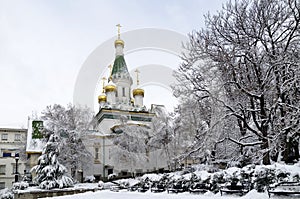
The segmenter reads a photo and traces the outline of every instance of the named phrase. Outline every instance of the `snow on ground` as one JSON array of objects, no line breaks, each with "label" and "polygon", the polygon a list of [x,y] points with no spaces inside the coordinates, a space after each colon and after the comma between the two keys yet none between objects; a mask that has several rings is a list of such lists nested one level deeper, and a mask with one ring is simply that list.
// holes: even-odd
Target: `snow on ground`
[{"label": "snow on ground", "polygon": [[[186,193],[170,194],[166,193],[168,192],[158,193],[153,193],[149,191],[145,193],[135,192],[122,191],[118,192],[113,192],[108,190],[104,190],[102,191],[93,192],[89,192],[73,195],[63,196],[57,197],[53,197],[50,199],[89,199],[93,198],[114,199],[120,198],[125,199],[153,199],[151,198],[160,199],[209,199],[213,198],[218,199],[269,199],[267,193],[259,193],[255,190],[253,190],[241,197],[236,195],[225,195],[221,196],[220,193],[214,194],[211,192],[204,194],[192,194],[185,192]],[[276,196],[272,195],[270,199],[294,199],[299,198],[299,195],[291,196]]]},{"label": "snow on ground", "polygon": [[[214,194],[210,192],[203,194],[191,194],[187,192],[183,193],[175,194],[168,194],[167,192],[159,193],[152,193],[150,190],[145,193],[135,192],[131,192],[123,190],[115,192],[108,190],[111,186],[114,186],[114,183],[104,183],[104,190],[95,192],[88,192],[80,194],[67,196],[53,197],[53,199],[84,199],[97,198],[112,199],[116,198],[129,199],[146,199],[150,198],[167,199],[186,199],[184,198],[193,199],[206,199],[210,198],[229,199],[267,199],[269,198],[267,193],[259,193],[255,190],[251,191],[244,196],[233,195],[225,194],[221,197],[220,192]],[[292,180],[294,175],[300,176],[300,164],[291,165],[277,164],[279,163],[267,166],[258,166],[250,165],[243,168],[243,172],[259,172],[260,170],[264,170],[264,168],[274,169],[276,173],[281,172],[287,172],[291,174],[286,180]],[[207,172],[204,167],[200,166],[193,173],[195,174],[203,180],[207,179],[212,173]],[[181,171],[176,171],[178,172],[169,173],[169,177],[172,179],[177,179],[181,178],[190,179],[191,177],[191,173],[183,174],[185,173]],[[66,189],[81,189],[88,188],[92,189],[97,188],[98,184],[96,183],[86,183],[82,184],[77,184],[73,187]],[[222,173],[226,175],[232,175],[239,174],[242,170],[239,168],[233,167],[225,170],[216,172],[217,173]],[[140,179],[144,179],[147,178],[153,181],[161,179],[164,174],[144,174]],[[128,179],[117,180],[116,182],[120,184],[126,184],[133,185],[139,182],[139,179]],[[300,195],[282,196],[272,195],[271,196],[272,199],[293,199],[300,198]],[[18,192],[26,192],[35,190],[38,191],[36,187],[31,189],[31,187],[25,190],[21,190]],[[44,190],[38,190],[41,191],[46,191]]]},{"label": "snow on ground", "polygon": [[250,192],[246,195],[242,197],[231,195],[224,196],[220,196],[220,194],[206,193],[208,194],[192,194],[188,193],[168,194],[167,192],[159,193],[153,193],[149,191],[145,193],[135,192],[128,192],[126,191],[114,192],[107,190],[102,190],[104,191],[92,192],[88,192],[80,194],[74,195],[55,197],[50,198],[53,199],[80,199],[95,198],[114,199],[118,198],[127,199],[150,199],[154,198],[159,199],[186,199],[184,198],[191,199],[208,199],[212,198],[221,199],[231,199],[235,198],[246,199],[268,199],[269,197],[264,192],[263,194],[255,192]]}]

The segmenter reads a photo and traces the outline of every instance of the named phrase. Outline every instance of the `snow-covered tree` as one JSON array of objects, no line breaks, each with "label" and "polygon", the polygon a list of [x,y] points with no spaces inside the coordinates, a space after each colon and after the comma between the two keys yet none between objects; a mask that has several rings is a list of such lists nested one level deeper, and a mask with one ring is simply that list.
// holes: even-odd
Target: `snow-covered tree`
[{"label": "snow-covered tree", "polygon": [[157,106],[154,111],[156,115],[152,120],[152,122],[148,125],[132,123],[125,118],[127,117],[120,117],[121,124],[116,126],[112,129],[114,134],[113,135],[113,144],[115,145],[112,150],[111,155],[114,160],[120,164],[127,164],[127,166],[131,166],[132,168],[136,168],[143,165],[147,161],[149,164],[150,159],[149,157],[151,152],[155,151],[165,155],[167,159],[169,166],[174,155],[170,153],[172,153],[172,149],[170,144],[173,138],[171,123],[169,116],[166,111],[165,108]]},{"label": "snow-covered tree", "polygon": [[83,141],[86,139],[86,134],[92,119],[92,113],[88,108],[78,107],[70,104],[66,107],[61,105],[55,104],[52,106],[47,106],[45,110],[42,113],[42,117],[41,117],[44,122],[44,126],[45,132],[53,133],[61,137],[59,144],[59,148],[63,148],[64,153],[61,153],[58,159],[61,163],[65,165],[71,173],[72,177],[74,178],[77,169],[86,169],[89,165],[85,162],[91,162],[92,156],[85,146]]},{"label": "snow-covered tree", "polygon": [[170,167],[175,154],[174,153],[175,148],[172,147],[175,146],[171,144],[174,139],[174,130],[171,116],[163,106],[155,106],[152,111],[156,114],[154,118],[152,119],[150,127],[151,129],[151,137],[149,137],[148,146],[153,150],[162,150],[162,151],[167,159],[167,162],[170,170]]},{"label": "snow-covered tree", "polygon": [[149,127],[145,125],[134,124],[130,123],[124,123],[114,127],[113,132],[114,132],[113,141],[114,147],[111,153],[111,158],[120,165],[124,165],[128,166],[132,168],[136,168],[141,167],[144,163],[148,161],[149,149],[147,144],[149,137]]},{"label": "snow-covered tree", "polygon": [[73,180],[70,176],[69,178],[66,167],[61,164],[58,160],[59,154],[59,146],[60,138],[59,136],[54,134],[50,134],[47,142],[43,149],[42,154],[38,159],[38,164],[34,167],[32,168],[31,172],[35,172],[36,176],[34,180],[35,183],[38,184],[41,189],[45,189],[62,188],[73,186]]},{"label": "snow-covered tree", "polygon": [[[232,129],[239,129],[239,136],[235,137],[229,132],[226,139],[240,146],[242,152],[247,147],[256,147],[257,153],[263,164],[270,164],[271,154],[274,161],[281,153],[286,163],[293,155],[293,159],[299,159],[298,145],[300,121],[299,116],[300,81],[299,64],[300,50],[299,46],[300,34],[300,5],[298,0],[247,0],[243,1],[228,2],[219,13],[213,16],[206,15],[206,27],[189,35],[189,43],[185,46],[188,52],[183,55],[183,62],[180,67],[179,72],[187,84],[187,88],[192,91],[198,102],[209,99],[213,107],[217,107],[225,113],[223,117],[219,117],[234,125]],[[214,82],[214,87],[209,87],[211,76],[204,75],[199,68],[204,62],[206,71],[213,71],[218,81]],[[210,127],[215,126],[210,123]]]},{"label": "snow-covered tree", "polygon": [[[208,59],[195,60],[192,65],[185,67],[181,66],[175,75],[179,83],[173,86],[174,95],[179,99],[180,103],[175,110],[175,119],[174,123],[177,127],[177,131],[178,145],[183,149],[181,154],[180,159],[191,158],[202,162],[206,162],[212,158],[208,156],[214,156],[216,150],[218,152],[222,152],[217,155],[224,159],[236,156],[231,153],[234,153],[236,147],[226,146],[225,151],[223,146],[221,150],[218,150],[223,143],[220,142],[224,137],[228,135],[228,128],[229,124],[223,120],[226,114],[222,105],[218,99],[223,99],[224,97],[220,88],[222,82],[220,73],[218,72],[217,68],[211,66],[212,62]],[[236,129],[230,128],[230,135],[232,136],[236,134]]]}]

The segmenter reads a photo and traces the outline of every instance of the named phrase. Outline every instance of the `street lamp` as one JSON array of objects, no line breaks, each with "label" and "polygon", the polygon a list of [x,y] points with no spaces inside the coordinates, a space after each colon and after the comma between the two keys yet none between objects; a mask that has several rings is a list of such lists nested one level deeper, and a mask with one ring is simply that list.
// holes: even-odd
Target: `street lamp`
[{"label": "street lamp", "polygon": [[19,155],[17,152],[15,155],[16,166],[15,175],[15,182],[18,182],[18,176],[19,178],[18,171],[18,167]]}]

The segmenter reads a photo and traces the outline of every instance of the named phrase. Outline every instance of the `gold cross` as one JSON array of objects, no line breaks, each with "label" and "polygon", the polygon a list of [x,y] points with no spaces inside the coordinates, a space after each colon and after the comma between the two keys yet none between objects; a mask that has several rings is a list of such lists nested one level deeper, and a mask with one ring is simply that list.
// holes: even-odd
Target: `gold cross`
[{"label": "gold cross", "polygon": [[109,80],[112,80],[112,68],[113,68],[111,63],[108,67],[110,71]]},{"label": "gold cross", "polygon": [[136,74],[137,82],[137,87],[139,84],[139,75],[140,71],[137,69],[135,70]]},{"label": "gold cross", "polygon": [[102,79],[102,92],[104,93],[105,92],[104,87],[106,78],[104,76]]},{"label": "gold cross", "polygon": [[120,28],[123,27],[119,24],[115,25],[118,27],[118,39],[120,39]]}]

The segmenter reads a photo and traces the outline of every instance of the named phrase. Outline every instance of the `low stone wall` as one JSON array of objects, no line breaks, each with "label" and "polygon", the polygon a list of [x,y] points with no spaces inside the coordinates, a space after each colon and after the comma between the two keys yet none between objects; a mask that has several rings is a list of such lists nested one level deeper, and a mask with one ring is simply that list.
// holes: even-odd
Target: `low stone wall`
[{"label": "low stone wall", "polygon": [[100,189],[96,188],[93,188],[95,189],[61,189],[47,190],[43,190],[39,191],[35,190],[30,192],[23,192],[15,193],[14,195],[14,199],[35,199],[48,197],[61,196],[66,195],[70,195],[87,192],[90,191],[94,192]]}]

